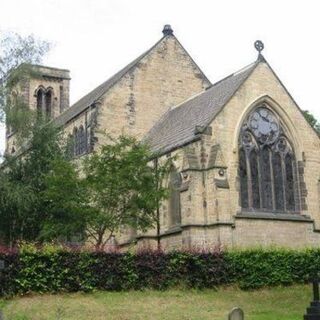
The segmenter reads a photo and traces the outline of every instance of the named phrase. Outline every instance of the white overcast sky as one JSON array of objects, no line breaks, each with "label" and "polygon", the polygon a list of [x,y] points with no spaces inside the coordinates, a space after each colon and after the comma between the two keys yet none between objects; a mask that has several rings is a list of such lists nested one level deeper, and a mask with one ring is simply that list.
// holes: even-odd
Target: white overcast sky
[{"label": "white overcast sky", "polygon": [[[24,35],[31,33],[52,43],[54,47],[44,61],[45,65],[69,69],[71,73],[71,104],[104,81],[159,40],[162,35],[161,31],[164,24],[171,24],[175,34],[210,80],[214,82],[252,62],[256,59],[257,54],[253,47],[253,42],[257,39],[261,39],[265,45],[264,55],[302,109],[310,111],[320,120],[319,82],[320,66],[320,0],[297,1],[293,0],[192,0],[17,0],[0,0],[0,31],[14,31]],[[4,150],[4,130],[1,129],[0,152]]]}]

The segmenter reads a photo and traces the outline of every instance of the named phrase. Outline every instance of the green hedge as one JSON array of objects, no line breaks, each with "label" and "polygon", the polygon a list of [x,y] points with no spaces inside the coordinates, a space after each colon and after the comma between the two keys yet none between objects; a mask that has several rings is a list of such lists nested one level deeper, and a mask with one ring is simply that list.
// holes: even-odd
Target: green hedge
[{"label": "green hedge", "polygon": [[65,292],[101,290],[122,290],[151,288],[160,290],[175,286],[181,286],[193,288],[214,288],[220,285],[234,284],[244,289],[254,289],[267,286],[287,285],[306,282],[319,273],[320,265],[320,249],[311,249],[300,251],[277,249],[264,250],[260,249],[224,252],[172,252],[146,251],[134,254],[128,253],[80,252],[56,249],[52,250],[23,250],[18,253],[6,252],[0,253],[0,259],[5,261],[5,269],[0,272],[0,295],[6,295],[25,294],[31,292]]}]

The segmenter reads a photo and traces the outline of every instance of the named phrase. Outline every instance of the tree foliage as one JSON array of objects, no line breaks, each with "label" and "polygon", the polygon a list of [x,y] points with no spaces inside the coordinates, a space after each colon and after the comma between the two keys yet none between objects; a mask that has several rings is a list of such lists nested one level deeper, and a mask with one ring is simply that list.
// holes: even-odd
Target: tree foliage
[{"label": "tree foliage", "polygon": [[305,111],[303,111],[303,113],[305,118],[311,126],[311,127],[315,129],[315,130],[318,134],[320,137],[320,122],[316,119],[314,115],[307,110]]},{"label": "tree foliage", "polygon": [[51,123],[44,123],[33,127],[28,150],[22,157],[7,157],[4,169],[0,171],[0,178],[2,182],[0,189],[0,233],[2,240],[13,245],[18,241],[25,240],[29,241],[66,240],[77,234],[86,238],[94,243],[97,249],[103,249],[109,240],[119,232],[121,228],[131,227],[137,230],[145,231],[156,224],[158,220],[157,211],[160,201],[167,197],[168,189],[161,183],[170,170],[170,159],[155,167],[150,159],[152,154],[147,146],[130,137],[122,136],[101,147],[101,151],[87,156],[82,165],[79,161],[68,161],[65,144],[58,129]]},{"label": "tree foliage", "polygon": [[0,39],[0,111],[1,121],[5,120],[7,125],[19,141],[15,156],[6,155],[4,163],[0,169],[0,239],[13,246],[20,240],[35,241],[66,239],[76,234],[85,235],[94,242],[97,248],[102,249],[111,237],[115,235],[123,226],[145,231],[159,221],[158,210],[160,201],[167,196],[167,189],[163,187],[162,181],[169,168],[169,160],[161,165],[152,165],[150,151],[147,146],[130,137],[122,136],[101,147],[100,151],[89,156],[84,160],[70,161],[62,132],[55,126],[53,121],[49,122],[35,111],[30,110],[28,103],[23,94],[25,82],[31,77],[37,76],[31,64],[40,62],[42,57],[49,50],[49,45],[45,42],[37,40],[31,36],[24,38],[16,34],[10,34]]},{"label": "tree foliage", "polygon": [[43,56],[47,53],[50,48],[49,43],[38,39],[31,35],[24,37],[18,34],[9,32],[5,33],[0,33],[0,123],[6,122],[7,127],[12,131],[16,132],[16,138],[22,139],[28,136],[31,130],[32,125],[36,119],[36,114],[29,109],[28,103],[23,95],[23,90],[27,80],[32,76],[37,76],[36,71],[31,65],[41,63]]},{"label": "tree foliage", "polygon": [[170,161],[166,161],[164,164],[156,166],[150,164],[151,153],[148,147],[131,137],[125,136],[121,136],[116,140],[112,140],[109,144],[102,146],[100,151],[88,157],[84,163],[84,169],[87,201],[90,205],[90,214],[87,215],[87,229],[88,236],[95,240],[96,248],[103,248],[110,238],[116,234],[123,227],[131,227],[135,229],[144,231],[153,226],[157,220],[157,210],[160,201],[167,196],[167,190],[161,182],[168,172],[170,165]]},{"label": "tree foliage", "polygon": [[12,245],[21,240],[38,240],[41,238],[44,226],[48,218],[49,213],[47,199],[45,196],[48,188],[48,184],[47,179],[53,172],[57,172],[57,164],[68,163],[66,158],[62,139],[58,129],[51,123],[45,123],[39,120],[32,128],[31,134],[27,145],[21,148],[16,156],[12,156],[6,155],[5,160],[0,171],[0,180],[2,181],[0,189],[0,232],[2,240]]},{"label": "tree foliage", "polygon": [[[44,129],[44,122],[30,110],[26,100],[23,95],[23,87],[28,78],[35,75],[31,63],[40,63],[43,56],[49,49],[49,44],[32,36],[23,37],[14,33],[0,33],[0,121],[13,131],[18,144],[20,144],[19,156],[17,158],[6,155],[5,162],[0,169],[0,178],[1,182],[0,193],[0,232],[2,240],[12,244],[19,239],[34,239],[39,229],[39,223],[42,215],[36,216],[35,212],[39,212],[39,182],[45,170],[33,165],[41,162],[51,151],[39,156],[44,150],[39,151],[38,144],[39,139],[47,140],[43,144],[47,148],[53,144],[47,142],[50,135],[52,142],[57,130],[50,128]],[[24,156],[25,149],[32,151]],[[46,162],[50,161],[49,157]]]}]

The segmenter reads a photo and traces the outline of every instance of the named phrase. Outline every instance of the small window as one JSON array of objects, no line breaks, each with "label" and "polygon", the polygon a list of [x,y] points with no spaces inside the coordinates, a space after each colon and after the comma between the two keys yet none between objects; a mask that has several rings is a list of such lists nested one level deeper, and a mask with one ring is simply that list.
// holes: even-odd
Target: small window
[{"label": "small window", "polygon": [[45,97],[45,113],[47,118],[50,119],[52,116],[52,91],[50,90],[46,92]]},{"label": "small window", "polygon": [[172,169],[169,176],[169,190],[170,194],[168,206],[169,212],[169,226],[172,227],[179,226],[181,223],[181,209],[180,194],[181,180],[181,176],[179,172],[174,168],[172,168]]},{"label": "small window", "polygon": [[86,136],[85,131],[82,125],[81,124],[79,131],[79,154],[82,154],[86,153]]},{"label": "small window", "polygon": [[43,111],[44,101],[45,95],[43,90],[41,89],[40,88],[37,92],[37,111],[41,114]]},{"label": "small window", "polygon": [[52,117],[53,97],[53,93],[52,88],[45,89],[41,85],[36,92],[36,96],[37,110],[39,115],[44,116],[49,119],[53,118]]},{"label": "small window", "polygon": [[67,157],[69,158],[73,158],[75,154],[74,153],[75,149],[74,151],[74,136],[71,134],[68,135],[68,136],[66,148]]},{"label": "small window", "polygon": [[73,135],[74,139],[74,155],[78,155],[80,154],[79,145],[79,131],[77,127],[75,128],[74,129]]}]

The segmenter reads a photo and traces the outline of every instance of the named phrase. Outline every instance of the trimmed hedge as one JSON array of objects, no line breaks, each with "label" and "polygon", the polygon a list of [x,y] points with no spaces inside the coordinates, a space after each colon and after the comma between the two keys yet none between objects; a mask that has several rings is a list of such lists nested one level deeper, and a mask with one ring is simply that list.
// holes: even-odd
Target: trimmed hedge
[{"label": "trimmed hedge", "polygon": [[67,292],[101,290],[123,290],[151,288],[160,290],[175,286],[181,286],[193,288],[214,288],[220,285],[234,284],[244,289],[254,289],[267,286],[287,285],[306,282],[320,271],[320,249],[311,249],[300,251],[277,249],[268,250],[256,249],[240,251],[220,252],[171,252],[147,251],[136,253],[114,253],[70,251],[69,250],[22,250],[18,253],[12,252],[0,253],[0,257],[5,263],[5,269],[0,272],[0,295],[6,295],[25,294],[31,292],[43,293],[48,292]]}]

